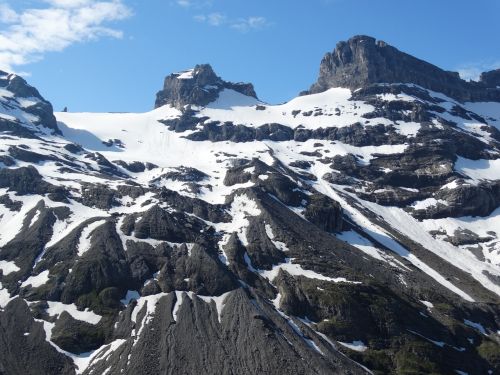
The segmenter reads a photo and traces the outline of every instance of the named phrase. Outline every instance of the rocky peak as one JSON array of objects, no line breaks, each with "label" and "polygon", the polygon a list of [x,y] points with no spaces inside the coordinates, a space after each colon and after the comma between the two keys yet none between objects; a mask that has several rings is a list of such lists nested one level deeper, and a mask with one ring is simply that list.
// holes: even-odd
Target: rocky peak
[{"label": "rocky peak", "polygon": [[44,100],[40,94],[37,89],[29,85],[24,79],[19,76],[15,74],[5,72],[0,70],[0,88],[3,88],[13,93],[17,97],[24,98],[28,98],[30,97],[39,99]]},{"label": "rocky peak", "polygon": [[217,99],[220,92],[225,89],[231,89],[248,96],[256,97],[253,85],[249,83],[234,83],[225,81],[215,74],[212,68],[209,64],[196,65],[193,69],[185,71],[171,74],[165,78],[163,89],[157,93],[155,108],[168,104],[170,104],[178,108],[182,108],[189,104],[193,105],[204,106]]},{"label": "rocky peak", "polygon": [[[25,112],[36,117],[32,122],[35,126],[41,125],[46,128],[52,129],[53,132],[60,133],[53,112],[53,108],[51,104],[41,96],[38,90],[29,84],[21,77],[15,74],[5,72],[0,70],[0,88],[12,94],[0,96],[0,109],[6,106],[10,109],[15,108],[20,108],[21,112]],[[21,118],[17,120],[23,122]]]},{"label": "rocky peak", "polygon": [[318,81],[312,85],[308,93],[319,93],[333,87],[346,87],[353,90],[374,84],[385,83],[412,83],[434,91],[441,92],[460,101],[476,101],[481,100],[500,101],[500,90],[490,83],[499,81],[498,73],[492,72],[486,73],[482,82],[466,82],[455,72],[446,71],[438,67],[400,51],[384,42],[369,36],[360,35],[338,43],[333,51],[326,54],[321,62]]},{"label": "rocky peak", "polygon": [[495,69],[497,70],[494,70],[482,73],[480,77],[480,82],[490,88],[499,88],[500,86],[500,69]]}]

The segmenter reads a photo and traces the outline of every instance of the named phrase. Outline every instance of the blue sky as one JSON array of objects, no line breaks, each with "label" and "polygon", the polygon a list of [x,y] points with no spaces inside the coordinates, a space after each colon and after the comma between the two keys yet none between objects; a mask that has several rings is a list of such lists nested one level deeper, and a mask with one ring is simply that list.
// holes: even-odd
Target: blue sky
[{"label": "blue sky", "polygon": [[152,108],[155,96],[167,74],[192,67],[197,63],[211,63],[216,73],[226,80],[252,82],[260,99],[272,103],[287,101],[315,81],[321,59],[326,52],[332,50],[337,42],[358,34],[367,34],[383,40],[407,52],[448,70],[461,70],[466,76],[474,76],[480,71],[500,67],[500,34],[498,30],[499,0],[424,0],[416,1],[394,0],[151,0],[0,0],[0,67],[25,74],[29,82],[38,88],[58,111],[67,105],[70,111],[146,111]]}]

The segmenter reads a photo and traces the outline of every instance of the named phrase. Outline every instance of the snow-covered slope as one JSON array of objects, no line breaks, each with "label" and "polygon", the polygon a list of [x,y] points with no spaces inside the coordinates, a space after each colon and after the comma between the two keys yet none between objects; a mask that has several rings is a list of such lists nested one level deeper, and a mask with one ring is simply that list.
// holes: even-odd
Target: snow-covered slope
[{"label": "snow-covered slope", "polygon": [[[353,155],[364,165],[369,166],[374,156],[403,154],[418,131],[413,122],[397,121],[376,117],[372,122],[394,127],[397,133],[407,137],[401,143],[363,146],[355,146],[338,141],[318,145],[317,140],[297,141],[293,140],[277,142],[269,140],[244,142],[226,142],[192,141],[185,138],[192,130],[179,133],[168,131],[160,120],[170,120],[180,117],[180,111],[169,106],[165,106],[148,113],[140,114],[125,113],[121,114],[55,113],[65,138],[81,145],[88,150],[98,151],[108,159],[157,164],[158,168],[133,175],[134,179],[144,184],[160,177],[171,168],[185,167],[197,169],[207,174],[205,182],[211,189],[201,188],[198,192],[185,194],[205,200],[210,203],[224,203],[225,197],[233,191],[223,184],[223,179],[234,158],[250,160],[256,158],[270,165],[277,161],[294,170],[290,164],[304,162],[310,164],[309,171],[319,182],[309,182],[312,187],[340,202],[338,191],[349,195],[344,186],[324,183],[323,176],[332,170],[317,153],[325,153],[329,157]],[[362,119],[362,115],[373,112],[375,108],[360,101],[351,101],[350,90],[333,88],[322,93],[299,97],[283,105],[272,106],[259,103],[253,98],[242,99],[242,94],[225,90],[214,103],[200,109],[196,116],[205,122],[220,121],[256,127],[272,122],[292,128],[317,129],[327,127],[346,127]],[[365,207],[380,216],[391,226],[413,241],[421,243],[428,250],[471,275],[487,288],[500,295],[500,287],[487,274],[500,276],[498,256],[500,243],[495,240],[482,249],[483,256],[478,256],[462,247],[461,257],[456,256],[457,249],[443,238],[433,238],[428,231],[441,230],[452,237],[456,230],[465,229],[469,230],[473,227],[465,224],[467,217],[452,219],[450,224],[442,219],[419,221],[406,212],[404,207],[384,207],[376,203],[364,203]],[[494,150],[498,159],[488,160],[483,159],[471,160],[459,156],[454,169],[465,177],[464,184],[477,184],[480,180],[500,180],[500,155]],[[459,127],[470,132],[487,144],[489,133],[480,129],[484,124],[476,120],[466,121],[445,111],[438,118],[457,121]],[[486,232],[499,234],[494,211],[491,216],[473,219],[477,228],[486,228],[478,235],[487,236]],[[460,291],[424,263],[421,268],[446,286],[469,300],[474,299]],[[350,212],[350,218],[362,226],[366,218],[344,200],[344,209]],[[187,184],[163,179],[161,186],[183,193],[186,189]],[[396,102],[400,99],[410,103],[419,99],[411,96],[379,95],[387,102]],[[322,108],[320,116],[291,115],[294,110],[307,112]],[[488,111],[498,103],[473,103],[468,105]],[[445,97],[441,107],[450,109],[459,103]],[[120,147],[102,145],[107,140],[119,140]],[[425,205],[424,209],[440,202],[429,197],[430,203]],[[373,227],[390,240],[391,236],[384,231]],[[394,245],[390,249],[398,253],[405,252]],[[338,108],[342,109],[339,116],[330,117]],[[263,110],[255,109],[258,104],[265,106]],[[418,200],[411,206],[420,208]],[[442,126],[437,122],[431,126],[438,128]],[[443,189],[453,189],[449,183]],[[416,259],[414,264],[420,264],[420,260]],[[415,130],[410,133],[406,127]],[[219,156],[227,153],[230,157]]]},{"label": "snow-covered slope", "polygon": [[157,108],[148,113],[54,113],[38,92],[17,76],[0,74],[0,338],[0,373],[72,374],[257,373],[488,373],[498,367],[500,279],[500,108],[498,102],[463,102],[414,83],[376,83],[354,88],[329,87],[276,106],[258,101],[251,85],[224,82],[205,64],[168,77],[157,97]]}]

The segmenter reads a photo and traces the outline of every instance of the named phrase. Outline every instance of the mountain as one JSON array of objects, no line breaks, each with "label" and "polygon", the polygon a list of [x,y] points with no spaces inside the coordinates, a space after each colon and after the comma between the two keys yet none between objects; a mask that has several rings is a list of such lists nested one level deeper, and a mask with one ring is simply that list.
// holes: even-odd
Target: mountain
[{"label": "mountain", "polygon": [[346,87],[352,89],[357,89],[368,85],[384,83],[412,83],[443,94],[460,101],[500,101],[500,94],[498,90],[500,69],[495,71],[483,73],[478,82],[466,82],[459,77],[458,73],[445,71],[431,64],[404,53],[382,41],[366,36],[356,36],[345,42],[339,42],[332,53],[327,53],[321,63],[318,81],[310,89],[310,93],[321,92],[333,87]]},{"label": "mountain", "polygon": [[168,76],[156,97],[155,109],[146,113],[53,113],[52,106],[20,76],[0,72],[0,374],[369,374],[495,374],[500,367],[500,94],[499,71],[484,72],[479,82],[469,82],[370,37],[357,35],[324,56],[317,82],[306,92],[281,106],[260,102],[251,84],[225,82],[207,64]]}]

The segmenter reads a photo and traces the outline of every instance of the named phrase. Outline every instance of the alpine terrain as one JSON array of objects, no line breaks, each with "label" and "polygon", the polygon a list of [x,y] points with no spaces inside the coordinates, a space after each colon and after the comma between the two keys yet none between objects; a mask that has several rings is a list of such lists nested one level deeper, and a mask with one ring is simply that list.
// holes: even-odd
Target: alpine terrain
[{"label": "alpine terrain", "polygon": [[293,100],[276,106],[261,102],[251,84],[225,82],[206,64],[167,76],[156,98],[155,109],[146,113],[54,113],[51,104],[21,77],[0,71],[0,375],[84,374],[88,375],[235,374],[498,374],[500,370],[500,70],[483,73],[479,81],[464,81],[455,72],[448,72],[368,36],[355,36],[324,55],[317,82]]}]

